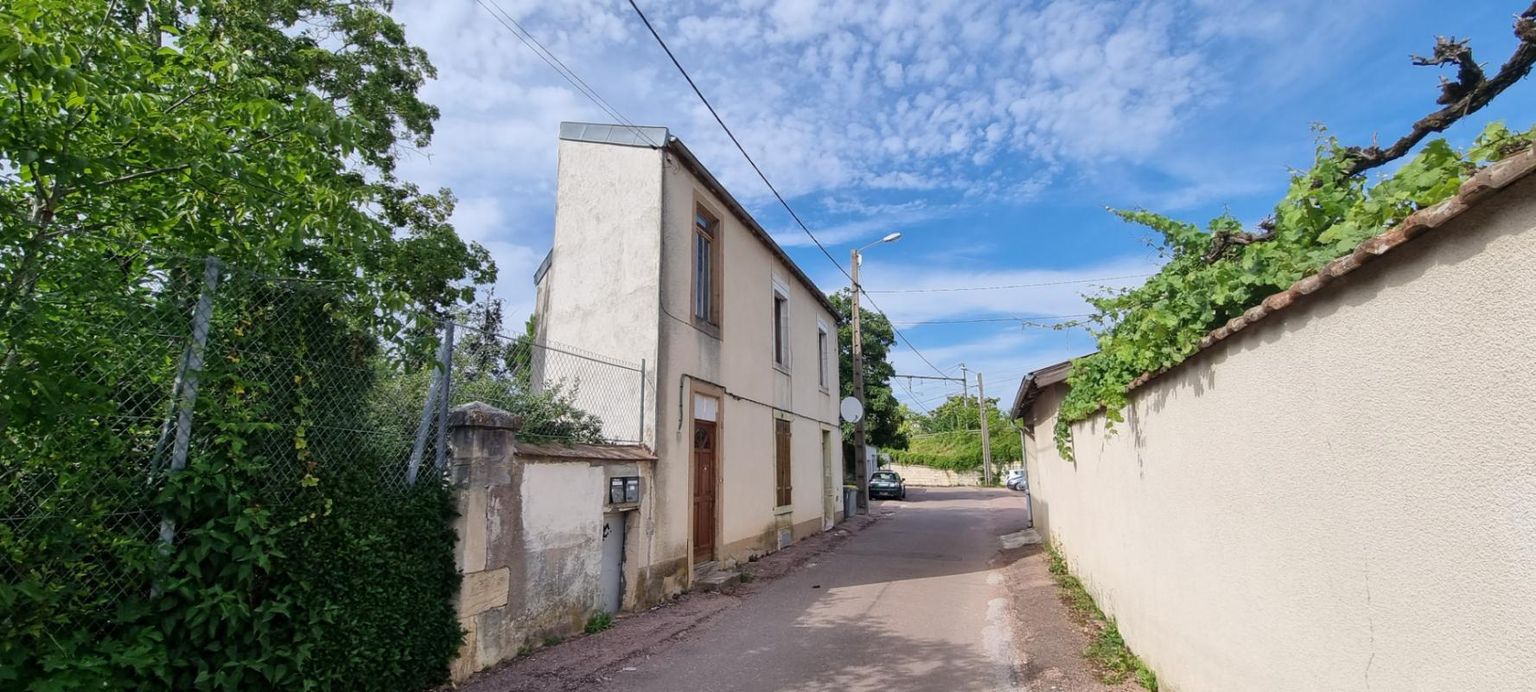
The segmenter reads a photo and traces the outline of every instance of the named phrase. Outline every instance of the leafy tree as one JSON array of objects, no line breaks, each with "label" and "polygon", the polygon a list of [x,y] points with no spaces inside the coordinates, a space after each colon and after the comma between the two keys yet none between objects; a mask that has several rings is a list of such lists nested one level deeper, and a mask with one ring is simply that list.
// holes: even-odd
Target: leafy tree
[{"label": "leafy tree", "polygon": [[[494,269],[484,248],[461,241],[447,222],[455,201],[448,191],[425,194],[393,174],[401,150],[428,144],[437,110],[417,98],[417,89],[434,71],[421,49],[410,46],[382,0],[187,0],[108,2],[16,0],[0,11],[0,87],[8,96],[0,105],[0,210],[7,232],[0,236],[0,334],[8,367],[15,364],[33,327],[38,293],[112,291],[135,279],[130,265],[121,272],[101,272],[142,246],[193,257],[211,254],[246,270],[319,279],[361,280],[362,318],[386,320],[408,306],[432,317],[472,297],[472,285],[494,280]],[[6,366],[4,389],[35,387]]]},{"label": "leafy tree", "polygon": [[[983,459],[981,440],[979,407],[975,397],[957,394],[952,396],[926,414],[914,413],[913,432],[905,449],[891,451],[893,459],[900,463],[909,463],[954,470],[975,470],[981,468]],[[999,407],[998,398],[989,398],[987,407],[988,435],[994,464],[1021,460],[1021,450],[1018,429]]]},{"label": "leafy tree", "polygon": [[[895,344],[895,335],[891,324],[884,315],[861,308],[862,349],[865,366],[864,376],[866,441],[870,445],[882,448],[901,448],[906,446],[906,437],[902,429],[902,409],[889,383],[895,369],[888,359],[890,348]],[[843,289],[829,297],[839,316],[838,341],[840,388],[842,397],[853,396],[852,319],[850,289]],[[852,426],[844,424],[844,440],[852,441]]]},{"label": "leafy tree", "polygon": [[[0,514],[26,519],[0,527],[0,686],[35,689],[344,687],[406,689],[440,683],[460,640],[451,600],[457,585],[447,521],[454,509],[446,489],[430,482],[387,493],[378,479],[397,465],[395,438],[361,431],[384,370],[427,362],[439,318],[495,277],[487,251],[461,240],[448,223],[455,199],[446,190],[426,194],[394,174],[401,151],[428,144],[437,112],[416,95],[433,68],[378,0],[9,0],[0,11],[0,326]],[[226,262],[196,408],[196,440],[181,474],[162,473],[162,424],[207,254]],[[174,520],[176,543],[162,551],[155,540],[160,517]]]}]

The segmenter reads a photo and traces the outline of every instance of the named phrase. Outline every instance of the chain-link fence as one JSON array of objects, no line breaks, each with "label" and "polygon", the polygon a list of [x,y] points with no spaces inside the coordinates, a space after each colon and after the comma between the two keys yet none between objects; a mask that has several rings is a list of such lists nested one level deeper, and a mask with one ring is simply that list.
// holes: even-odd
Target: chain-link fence
[{"label": "chain-link fence", "polygon": [[208,260],[136,254],[103,256],[99,275],[82,275],[74,284],[38,285],[5,300],[0,405],[0,627],[40,640],[80,633],[110,639],[125,620],[123,603],[157,592],[159,568],[199,518],[243,508],[204,507],[182,496],[177,474],[198,470],[210,482],[239,487],[226,495],[254,508],[301,503],[306,489],[339,482],[374,483],[381,493],[400,492],[424,478],[441,478],[447,457],[445,420],[450,406],[477,399],[521,415],[528,439],[585,442],[636,442],[642,435],[647,379],[645,367],[491,330],[413,315],[387,316],[347,283],[268,277]]},{"label": "chain-link fence", "polygon": [[651,386],[645,365],[601,356],[572,346],[539,340],[530,334],[511,337],[486,329],[484,325],[458,324],[454,327],[451,401],[456,404],[478,401],[515,413],[523,419],[519,435],[525,439],[599,443],[640,443],[645,415],[643,403]]}]

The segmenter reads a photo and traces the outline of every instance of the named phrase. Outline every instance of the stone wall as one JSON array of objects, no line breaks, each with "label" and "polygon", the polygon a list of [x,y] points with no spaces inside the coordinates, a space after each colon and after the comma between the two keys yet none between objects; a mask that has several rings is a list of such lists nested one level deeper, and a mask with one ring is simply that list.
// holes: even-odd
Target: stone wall
[{"label": "stone wall", "polygon": [[[680,590],[686,574],[675,564],[670,575],[650,564],[651,501],[654,459],[644,447],[534,444],[514,440],[520,422],[512,414],[478,403],[455,408],[448,419],[453,458],[451,476],[458,498],[456,563],[464,575],[457,608],[466,637],[451,674],[459,681],[551,636],[565,637],[582,631],[588,617],[601,609],[602,554],[605,516],[624,517],[623,610],[650,604]],[[620,476],[641,477],[642,501],[629,505],[608,504],[607,479]]]},{"label": "stone wall", "polygon": [[[978,486],[982,485],[982,474],[980,470],[959,472],[917,465],[887,464],[879,469],[894,471],[904,479],[909,487],[939,487]],[[1006,474],[1008,468],[1018,467],[1017,462],[1011,462],[1007,467],[1000,465],[994,469],[994,475],[1000,479]]]}]

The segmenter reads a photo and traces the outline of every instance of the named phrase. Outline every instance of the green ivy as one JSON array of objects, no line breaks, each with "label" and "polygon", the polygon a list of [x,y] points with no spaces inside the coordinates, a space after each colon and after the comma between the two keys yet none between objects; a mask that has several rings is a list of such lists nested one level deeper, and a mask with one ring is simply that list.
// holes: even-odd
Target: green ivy
[{"label": "green ivy", "polygon": [[1429,141],[1413,159],[1371,186],[1363,175],[1345,176],[1348,152],[1337,141],[1320,133],[1314,168],[1294,174],[1287,194],[1274,209],[1272,239],[1244,245],[1211,262],[1205,258],[1216,232],[1242,230],[1238,220],[1227,214],[1211,220],[1205,229],[1144,210],[1114,211],[1121,219],[1149,227],[1161,237],[1160,250],[1168,262],[1140,287],[1089,298],[1098,314],[1090,320],[1100,350],[1075,361],[1054,431],[1057,447],[1063,458],[1073,458],[1071,425],[1103,412],[1109,427],[1121,422],[1130,382],[1144,373],[1161,371],[1194,354],[1203,335],[1333,260],[1352,251],[1361,242],[1391,228],[1413,212],[1449,198],[1479,167],[1533,145],[1536,128],[1517,134],[1498,122],[1487,126],[1468,151],[1460,152],[1443,140]]},{"label": "green ivy", "polygon": [[[23,523],[0,525],[0,550],[9,569],[0,574],[0,618],[9,633],[0,646],[0,687],[37,690],[148,686],[175,689],[420,689],[443,683],[462,638],[453,605],[460,579],[452,559],[454,498],[442,478],[426,474],[411,488],[396,482],[415,421],[391,428],[369,413],[381,385],[379,344],[354,324],[355,307],[334,291],[235,276],[220,286],[194,420],[191,454],[183,471],[150,478],[143,466],[155,428],[107,431],[97,401],[122,404],[125,391],[156,389],[117,351],[92,362],[121,380],[108,386],[76,383],[80,396],[49,427],[20,416],[5,434],[28,448],[22,455],[4,454],[8,470],[0,487],[6,510],[28,516]],[[109,338],[154,351],[151,329],[119,328]],[[175,542],[163,546],[157,539],[162,519],[174,527]],[[184,306],[185,298],[162,291],[158,300]]]}]

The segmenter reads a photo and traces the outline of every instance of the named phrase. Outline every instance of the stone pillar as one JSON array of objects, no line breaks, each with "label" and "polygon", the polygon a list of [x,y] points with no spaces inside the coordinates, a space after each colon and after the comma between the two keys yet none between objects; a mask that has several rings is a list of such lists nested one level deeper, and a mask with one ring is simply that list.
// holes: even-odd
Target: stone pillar
[{"label": "stone pillar", "polygon": [[454,408],[449,414],[448,426],[451,454],[449,477],[456,491],[459,516],[455,521],[456,534],[455,563],[463,575],[457,606],[460,622],[466,634],[458,657],[452,665],[452,677],[456,682],[517,652],[503,650],[509,605],[520,600],[514,590],[522,587],[512,574],[520,516],[521,469],[516,460],[514,437],[522,422],[518,416],[478,402]]}]

